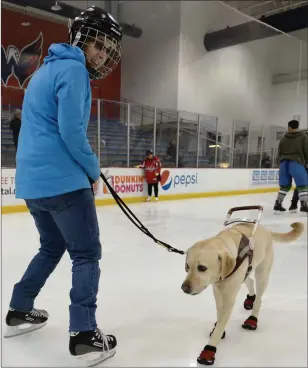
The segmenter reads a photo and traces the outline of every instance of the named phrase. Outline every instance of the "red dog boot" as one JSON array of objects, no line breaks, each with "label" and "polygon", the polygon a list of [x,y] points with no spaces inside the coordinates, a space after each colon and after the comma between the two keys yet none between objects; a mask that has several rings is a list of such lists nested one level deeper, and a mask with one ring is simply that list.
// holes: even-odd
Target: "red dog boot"
[{"label": "red dog boot", "polygon": [[252,316],[251,316],[244,322],[245,323],[241,326],[245,329],[251,330],[255,330],[257,329],[257,325],[258,319],[256,317]]},{"label": "red dog boot", "polygon": [[198,363],[204,365],[213,365],[213,364],[215,360],[216,347],[210,345],[206,345],[200,355],[197,360]]},{"label": "red dog boot", "polygon": [[[210,334],[210,338],[211,337],[215,329],[217,322],[216,322],[213,329]],[[222,336],[221,339],[224,339],[226,335],[225,331],[224,331]]]},{"label": "red dog boot", "polygon": [[244,308],[247,310],[251,310],[253,307],[254,302],[256,297],[255,293],[254,295],[250,296],[251,295],[247,295],[247,297],[245,301],[244,302]]}]

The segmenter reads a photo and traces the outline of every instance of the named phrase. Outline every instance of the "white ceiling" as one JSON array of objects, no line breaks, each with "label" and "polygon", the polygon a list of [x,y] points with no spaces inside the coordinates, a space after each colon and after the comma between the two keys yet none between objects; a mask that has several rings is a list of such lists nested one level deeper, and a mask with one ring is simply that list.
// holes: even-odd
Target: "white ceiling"
[{"label": "white ceiling", "polygon": [[239,1],[225,0],[224,2],[233,7],[250,16],[258,18],[262,16],[268,16],[295,8],[308,4],[308,0],[272,0],[262,1],[258,0],[252,1]]},{"label": "white ceiling", "polygon": [[61,2],[78,8],[83,10],[91,6],[92,5],[98,6],[102,8],[104,8],[105,4],[105,1],[101,0],[61,0]]},{"label": "white ceiling", "polygon": [[[261,62],[268,66],[273,75],[273,76],[281,74],[298,74],[300,67],[302,71],[307,70],[307,30],[305,29],[288,34],[294,37],[294,39],[285,35],[279,35],[265,39],[254,41],[246,44],[246,47],[252,51],[256,58],[259,58]],[[306,42],[301,42],[298,40],[305,40]]]}]

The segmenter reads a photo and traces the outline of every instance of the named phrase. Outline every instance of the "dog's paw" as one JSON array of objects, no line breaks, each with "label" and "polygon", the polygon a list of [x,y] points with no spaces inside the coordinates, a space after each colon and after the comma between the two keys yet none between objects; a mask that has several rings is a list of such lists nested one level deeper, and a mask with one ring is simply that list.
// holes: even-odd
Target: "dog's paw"
[{"label": "dog's paw", "polygon": [[247,295],[246,300],[245,298],[244,305],[243,303],[245,309],[247,310],[251,310],[253,307],[254,302],[256,297],[256,295],[251,295],[253,296]]},{"label": "dog's paw", "polygon": [[244,322],[245,323],[241,326],[245,329],[251,330],[255,330],[257,329],[257,325],[258,319],[256,317],[252,316],[251,316]]},{"label": "dog's paw", "polygon": [[203,350],[200,354],[198,358],[197,357],[197,362],[202,365],[213,365],[215,360],[216,347],[210,345],[206,345]]},{"label": "dog's paw", "polygon": [[[210,333],[210,337],[211,337],[215,329],[217,322],[216,322],[213,329]],[[222,335],[221,339],[224,339],[226,335],[225,330]]]}]

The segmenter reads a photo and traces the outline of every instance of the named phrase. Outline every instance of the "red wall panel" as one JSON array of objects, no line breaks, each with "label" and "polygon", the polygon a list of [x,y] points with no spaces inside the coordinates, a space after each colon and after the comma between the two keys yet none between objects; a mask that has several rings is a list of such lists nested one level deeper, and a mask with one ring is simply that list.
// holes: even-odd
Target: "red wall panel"
[{"label": "red wall panel", "polygon": [[[32,75],[48,53],[48,48],[51,43],[63,42],[67,42],[68,38],[68,30],[67,26],[31,16],[27,16],[27,20],[32,24],[26,28],[20,24],[25,20],[25,14],[12,11],[2,8],[2,37],[1,41],[2,45],[2,53],[7,62],[6,66],[2,59],[1,82],[2,104],[10,104],[13,106],[20,106],[23,98],[23,90],[27,85]],[[91,82],[93,98],[99,98],[120,101],[121,77],[121,67],[119,64],[115,71],[104,80]],[[15,65],[13,70],[12,64]],[[25,53],[28,49],[29,53]],[[11,75],[7,78],[10,73]]]}]

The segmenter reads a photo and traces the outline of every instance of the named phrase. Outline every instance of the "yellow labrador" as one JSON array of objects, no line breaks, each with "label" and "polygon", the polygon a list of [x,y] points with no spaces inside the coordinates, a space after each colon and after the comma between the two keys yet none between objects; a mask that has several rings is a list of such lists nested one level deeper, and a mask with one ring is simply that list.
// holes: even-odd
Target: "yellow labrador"
[{"label": "yellow labrador", "polygon": [[[245,257],[240,265],[239,256],[242,250],[244,241],[251,237],[254,224],[240,223],[224,230],[214,237],[197,243],[188,249],[185,268],[188,275],[182,285],[182,289],[185,293],[193,295],[198,294],[212,284],[216,303],[217,321],[211,335],[209,342],[201,353],[198,359],[198,364],[213,365],[215,358],[216,348],[221,339],[225,337],[225,328],[233,309],[237,295],[244,280],[248,288],[249,294],[244,304],[245,309],[252,309],[251,316],[243,323],[242,328],[253,330],[257,329],[257,320],[261,304],[261,298],[267,286],[274,257],[273,248],[273,241],[282,242],[291,242],[297,239],[303,232],[305,226],[297,221],[290,226],[294,229],[287,233],[274,233],[259,224],[254,237],[254,247],[252,258]],[[255,274],[256,291],[255,295],[253,278],[246,277],[250,259],[251,267]]]}]

